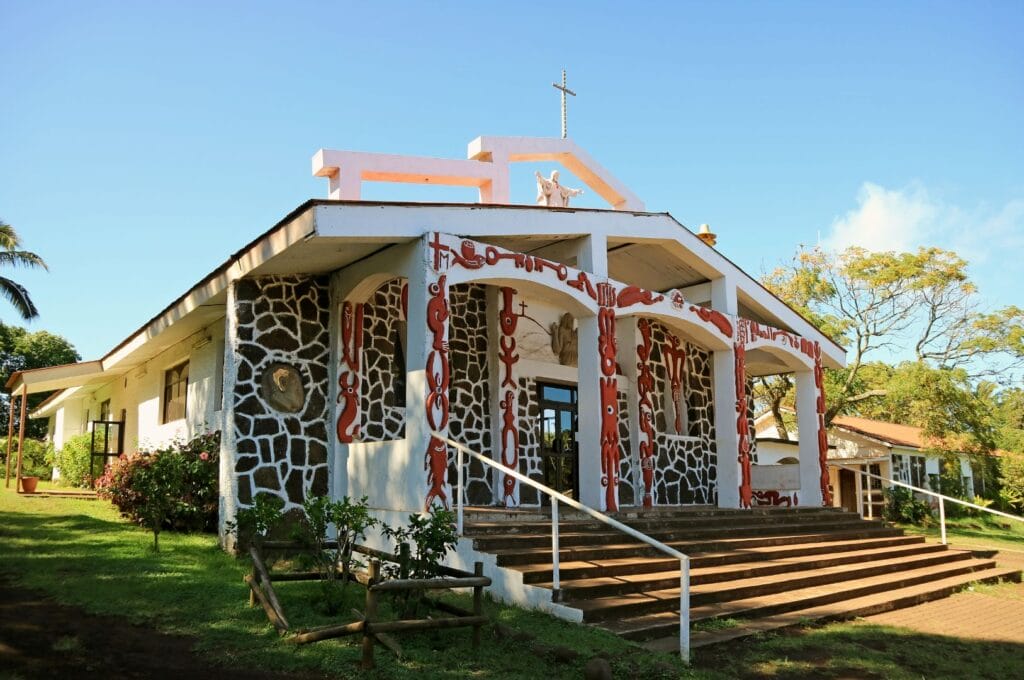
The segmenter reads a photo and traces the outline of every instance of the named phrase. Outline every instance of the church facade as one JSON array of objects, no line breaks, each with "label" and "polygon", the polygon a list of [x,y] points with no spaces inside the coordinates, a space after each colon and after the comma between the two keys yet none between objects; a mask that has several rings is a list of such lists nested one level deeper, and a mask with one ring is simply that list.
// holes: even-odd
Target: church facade
[{"label": "church facade", "polygon": [[[393,524],[412,512],[452,506],[460,495],[467,506],[542,508],[546,499],[502,470],[510,468],[601,511],[692,505],[744,508],[764,503],[830,504],[821,368],[842,366],[845,352],[702,239],[665,213],[646,212],[638,199],[569,139],[478,138],[464,161],[325,151],[314,156],[314,173],[329,178],[331,198],[306,202],[238,252],[100,360],[17,374],[9,387],[16,393],[60,389],[32,415],[49,418],[56,445],[98,421],[119,423],[126,448],[214,429],[221,430],[221,526],[262,492],[280,496],[293,510],[311,493],[367,498],[377,514]],[[797,477],[784,490],[759,488],[753,466],[752,378],[782,372],[795,374],[800,431],[819,433],[800,440]],[[611,204],[607,210],[510,205],[509,163],[555,159]],[[478,186],[480,204],[389,203],[359,200],[364,180]],[[448,437],[495,461],[495,467],[466,458],[460,471]]]}]

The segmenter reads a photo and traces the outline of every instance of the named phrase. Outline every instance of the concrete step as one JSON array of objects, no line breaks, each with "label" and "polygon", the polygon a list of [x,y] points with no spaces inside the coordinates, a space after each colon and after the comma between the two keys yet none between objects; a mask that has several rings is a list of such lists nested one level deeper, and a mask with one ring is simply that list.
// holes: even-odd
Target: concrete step
[{"label": "concrete step", "polygon": [[[976,582],[1021,581],[1021,571],[1012,569],[995,567],[987,569],[884,592],[768,616],[723,629],[712,631],[696,631],[691,634],[691,648],[699,648],[769,631],[805,624],[809,621],[822,621],[839,620],[867,616],[897,609],[910,607],[934,600],[944,598]],[[678,617],[675,618],[674,629],[669,625],[671,635],[646,642],[643,647],[660,651],[674,652],[678,650]]]},{"label": "concrete step", "polygon": [[[760,527],[770,525],[779,525],[848,522],[855,523],[860,521],[860,517],[854,513],[838,512],[822,509],[801,512],[783,513],[779,512],[748,515],[687,515],[675,517],[660,516],[619,519],[625,524],[645,533],[649,533],[669,526],[674,530],[689,528],[707,529],[713,526],[737,526]],[[550,535],[551,527],[550,518],[542,521],[511,521],[503,520],[465,522],[465,535],[479,539],[486,536],[498,536],[528,534]],[[566,520],[560,516],[559,527],[561,532],[568,533],[591,532],[604,533],[616,531],[604,523],[591,519]]]},{"label": "concrete step", "polygon": [[[875,595],[888,598],[890,592],[966,576],[965,583],[978,579],[971,574],[997,569],[993,561],[969,558],[941,564],[926,566],[851,580],[834,582],[727,601],[691,606],[691,623],[728,618],[759,619],[836,604]],[[603,598],[573,605],[584,610],[585,619],[601,621],[601,626],[628,639],[641,640],[667,636],[678,630],[679,588],[613,598]]]},{"label": "concrete step", "polygon": [[[839,515],[839,520],[834,522],[792,523],[765,526],[731,525],[700,526],[677,528],[670,526],[644,531],[648,536],[665,543],[739,537],[840,531],[853,528],[861,529],[872,528],[882,529],[886,528],[882,523],[856,519],[851,520]],[[549,530],[543,533],[517,534],[507,534],[477,537],[467,534],[476,549],[487,552],[501,552],[534,547],[550,547],[551,537]],[[567,531],[560,528],[559,535],[560,547],[609,545],[633,542],[616,530],[605,531]]]},{"label": "concrete step", "polygon": [[[688,555],[719,553],[722,560],[729,560],[725,553],[737,552],[769,546],[788,547],[834,541],[889,538],[894,539],[904,538],[902,530],[875,524],[863,523],[839,530],[773,534],[763,533],[758,535],[727,538],[708,537],[682,541],[670,541],[666,544]],[[662,557],[664,553],[641,542],[635,542],[619,533],[619,542],[589,546],[566,546],[560,543],[560,559],[564,561],[587,561],[616,557]],[[516,567],[531,563],[550,562],[551,554],[550,536],[543,544],[536,546],[507,546],[487,551],[496,554],[500,566]]]},{"label": "concrete step", "polygon": [[[907,554],[888,555],[886,551],[864,551],[858,555],[847,553],[833,564],[799,560],[781,561],[774,570],[767,574],[758,574],[753,564],[747,569],[724,572],[717,568],[713,570],[698,570],[691,574],[691,606],[741,599],[831,583],[865,578],[890,573],[971,559],[970,552],[946,550],[944,546],[925,545],[925,550]],[[571,603],[583,600],[591,601],[612,596],[663,590],[679,583],[679,568],[672,571],[632,575],[610,578],[596,578],[561,583],[561,602]]]},{"label": "concrete step", "polygon": [[[653,518],[668,520],[693,517],[716,518],[726,517],[741,518],[764,515],[776,515],[791,516],[805,514],[827,513],[842,514],[847,512],[843,508],[801,507],[790,508],[782,507],[760,507],[742,510],[736,509],[723,509],[712,506],[681,506],[683,507],[624,508],[608,516],[625,523],[638,518],[646,519]],[[551,512],[549,507],[518,509],[468,507],[464,509],[465,524],[496,522],[509,522],[513,523],[550,521]],[[562,521],[586,520],[594,521],[590,515],[560,506],[559,516]]]},{"label": "concrete step", "polygon": [[[739,548],[734,550],[705,553],[689,553],[692,579],[701,570],[710,577],[713,567],[725,574],[759,565],[767,565],[760,574],[771,573],[773,566],[784,560],[822,556],[822,566],[839,563],[849,554],[849,561],[856,561],[859,552],[891,548],[903,554],[910,554],[916,550],[940,550],[932,544],[927,544],[923,536],[894,536],[888,537],[806,543]],[[664,571],[678,570],[678,560],[668,557],[607,557],[603,555],[591,561],[567,560],[560,562],[560,577],[563,582],[589,578],[608,577]],[[539,585],[552,582],[553,576],[549,551],[539,554],[540,561],[513,567],[524,574],[524,582]]]}]

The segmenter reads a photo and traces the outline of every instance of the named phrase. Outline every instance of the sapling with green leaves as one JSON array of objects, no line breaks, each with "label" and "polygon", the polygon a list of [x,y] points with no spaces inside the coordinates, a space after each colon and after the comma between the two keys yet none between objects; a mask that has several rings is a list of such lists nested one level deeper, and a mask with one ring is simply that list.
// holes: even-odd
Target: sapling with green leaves
[{"label": "sapling with green leaves", "polygon": [[[454,513],[436,508],[433,512],[425,514],[410,514],[408,526],[394,528],[384,524],[381,529],[382,533],[395,542],[395,553],[399,555],[399,564],[385,566],[385,575],[390,578],[430,579],[436,577],[445,558],[458,542]],[[395,592],[396,606],[403,618],[414,617],[423,596],[423,590]],[[403,544],[408,546],[407,550],[402,549]]]},{"label": "sapling with green leaves", "polygon": [[273,529],[279,525],[283,518],[284,500],[277,496],[267,493],[259,493],[255,497],[251,506],[237,510],[235,520],[227,522],[225,526],[228,533],[234,534],[237,540],[241,542],[250,541],[259,548]]},{"label": "sapling with green leaves", "polygon": [[[365,539],[366,531],[379,523],[370,515],[367,496],[353,502],[347,495],[338,501],[332,501],[326,496],[310,496],[303,502],[305,517],[297,528],[297,537],[311,549],[314,565],[321,575],[323,603],[329,614],[334,614],[341,605],[342,592],[347,585],[353,564],[353,550],[358,541]],[[336,539],[332,544],[330,530],[333,525]]]}]

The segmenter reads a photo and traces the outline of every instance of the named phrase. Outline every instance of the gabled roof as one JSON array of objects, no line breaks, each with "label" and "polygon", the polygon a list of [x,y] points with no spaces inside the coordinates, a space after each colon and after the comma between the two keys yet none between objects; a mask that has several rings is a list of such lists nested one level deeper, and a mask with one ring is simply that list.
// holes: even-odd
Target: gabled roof
[{"label": "gabled roof", "polygon": [[838,416],[831,421],[833,427],[874,438],[890,445],[910,447],[920,449],[927,445],[922,428],[859,417],[849,416]]},{"label": "gabled roof", "polygon": [[[228,285],[241,277],[302,273],[320,275],[335,271],[390,247],[418,239],[434,225],[442,225],[451,233],[479,239],[514,251],[555,258],[567,241],[600,234],[608,244],[608,266],[610,277],[657,291],[677,288],[687,295],[697,295],[717,277],[735,287],[741,314],[765,324],[775,326],[821,343],[823,365],[842,367],[846,351],[755,280],[667,213],[510,205],[419,203],[368,201],[310,200],[299,206],[271,229],[257,237],[96,362],[12,375],[7,389],[28,389],[29,393],[98,384],[135,368],[171,346],[201,332],[224,316]],[[35,418],[54,408],[69,392],[62,392],[33,414]]]}]

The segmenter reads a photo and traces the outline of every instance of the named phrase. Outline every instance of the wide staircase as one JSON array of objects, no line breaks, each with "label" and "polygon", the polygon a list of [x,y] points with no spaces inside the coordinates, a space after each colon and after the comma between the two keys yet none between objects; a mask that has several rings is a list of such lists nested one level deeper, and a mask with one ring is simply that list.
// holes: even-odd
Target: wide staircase
[{"label": "wide staircase", "polygon": [[[836,508],[758,508],[747,511],[689,508],[617,513],[615,518],[691,557],[691,645],[696,647],[813,620],[849,618],[904,607],[946,596],[976,581],[1021,580],[1021,572],[998,567],[993,559],[903,534],[902,530]],[[560,524],[560,603],[582,610],[584,621],[654,648],[678,649],[680,562],[593,519],[563,512]],[[522,571],[525,583],[552,588],[551,520],[539,512],[499,513],[491,512],[467,513],[465,532],[479,551],[496,554],[498,566]]]}]

